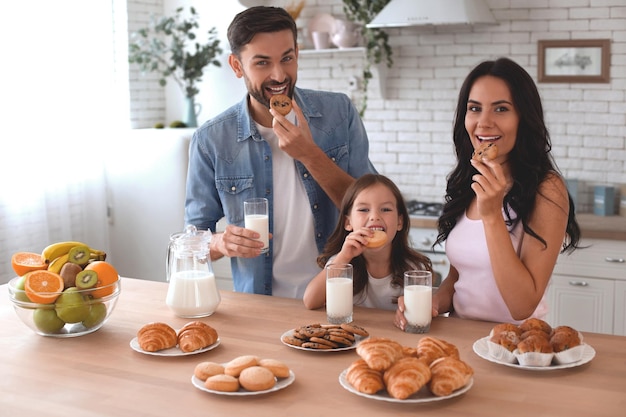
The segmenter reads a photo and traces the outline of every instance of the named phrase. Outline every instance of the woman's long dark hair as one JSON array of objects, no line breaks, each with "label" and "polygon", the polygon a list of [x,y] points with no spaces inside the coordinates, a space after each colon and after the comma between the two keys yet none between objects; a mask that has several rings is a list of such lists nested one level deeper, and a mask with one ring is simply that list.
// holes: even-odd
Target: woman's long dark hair
[{"label": "woman's long dark hair", "polygon": [[[398,214],[403,220],[402,228],[396,234],[392,242],[391,260],[392,278],[392,287],[402,287],[404,272],[411,269],[422,269],[432,271],[432,266],[429,258],[414,250],[409,243],[410,217],[403,196],[395,183],[385,176],[377,174],[365,174],[354,182],[347,190],[342,201],[339,220],[335,229],[329,238],[323,253],[317,260],[319,266],[323,268],[331,257],[339,253],[349,232],[345,230],[345,219],[349,215],[355,200],[362,191],[376,184],[381,184],[388,188],[395,197]],[[368,277],[364,255],[353,258],[350,262],[353,266],[353,279],[354,295],[358,294],[367,289]]]},{"label": "woman's long dark hair", "polygon": [[[509,162],[513,179],[513,186],[504,199],[503,204],[508,224],[514,226],[521,220],[525,232],[546,245],[546,241],[529,227],[528,223],[534,207],[540,185],[550,175],[559,174],[551,154],[551,144],[549,132],[545,124],[541,98],[534,82],[528,73],[514,61],[506,58],[500,58],[494,61],[485,61],[474,68],[464,81],[459,94],[454,123],[453,138],[457,160],[457,165],[448,177],[445,201],[443,212],[438,221],[438,233],[437,244],[445,240],[473,199],[475,194],[471,188],[472,178],[478,171],[470,165],[470,161],[473,149],[465,124],[468,100],[471,88],[477,79],[484,76],[494,76],[504,81],[511,92],[513,103],[520,117],[515,146],[509,154]],[[569,210],[566,231],[567,239],[564,240],[562,251],[572,251],[577,248],[580,237],[580,230],[576,220],[574,203],[568,192]],[[515,217],[509,212],[508,207],[514,212]]]}]

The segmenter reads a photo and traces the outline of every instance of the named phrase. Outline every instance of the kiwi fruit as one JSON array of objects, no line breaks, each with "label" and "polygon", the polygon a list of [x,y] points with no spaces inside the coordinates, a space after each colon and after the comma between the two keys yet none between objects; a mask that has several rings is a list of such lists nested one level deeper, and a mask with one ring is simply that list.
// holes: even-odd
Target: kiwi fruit
[{"label": "kiwi fruit", "polygon": [[69,254],[68,261],[75,264],[83,266],[89,262],[90,256],[90,248],[82,245],[78,245],[70,249]]},{"label": "kiwi fruit", "polygon": [[76,282],[76,275],[82,271],[82,267],[74,263],[68,262],[64,264],[59,273],[63,279],[64,283],[64,289],[75,286]]},{"label": "kiwi fruit", "polygon": [[97,284],[98,278],[97,272],[90,270],[83,270],[76,275],[75,286],[80,289],[88,289],[93,287]]}]

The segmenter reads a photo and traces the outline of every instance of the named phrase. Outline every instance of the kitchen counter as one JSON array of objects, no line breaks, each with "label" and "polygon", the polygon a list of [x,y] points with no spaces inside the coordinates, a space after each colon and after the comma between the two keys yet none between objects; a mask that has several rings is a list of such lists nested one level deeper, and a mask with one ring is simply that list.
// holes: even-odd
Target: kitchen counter
[{"label": "kitchen counter", "polygon": [[[577,218],[582,234],[583,238],[605,239],[612,240],[626,240],[626,217],[618,216],[598,216],[588,213],[579,213]],[[431,217],[415,217],[411,216],[411,226],[418,228],[437,228],[437,218]]]},{"label": "kitchen counter", "polygon": [[[163,321],[177,329],[190,320],[175,317],[164,304],[167,283],[153,281],[122,278],[122,292],[116,309],[104,327],[92,334],[77,338],[59,339],[36,335],[18,319],[7,296],[7,284],[0,286],[1,369],[0,390],[0,410],[7,416],[156,416],[277,416],[281,415],[316,416],[392,415],[397,416],[503,416],[512,417],[534,415],[580,417],[622,415],[626,405],[626,361],[624,357],[625,337],[585,333],[584,340],[597,351],[592,361],[579,367],[541,372],[513,368],[486,361],[473,352],[472,346],[475,341],[487,335],[493,323],[442,317],[434,319],[429,335],[454,343],[459,349],[461,358],[474,368],[474,384],[468,392],[456,398],[422,404],[402,404],[363,398],[344,389],[338,382],[338,375],[358,358],[354,350],[339,352],[308,352],[290,348],[280,342],[281,333],[301,325],[325,321],[325,310],[307,310],[299,300],[222,291],[222,301],[215,314],[202,320],[218,330],[221,343],[216,349],[201,354],[181,357],[163,357],[146,355],[133,351],[129,345],[139,328],[148,322]],[[194,368],[201,361],[225,362],[244,354],[279,359],[289,365],[295,375],[294,383],[282,390],[268,394],[242,397],[221,396],[200,391],[190,383]],[[423,335],[403,333],[392,325],[393,312],[355,307],[354,321],[368,329],[371,335],[388,337],[408,346],[414,346]]]}]

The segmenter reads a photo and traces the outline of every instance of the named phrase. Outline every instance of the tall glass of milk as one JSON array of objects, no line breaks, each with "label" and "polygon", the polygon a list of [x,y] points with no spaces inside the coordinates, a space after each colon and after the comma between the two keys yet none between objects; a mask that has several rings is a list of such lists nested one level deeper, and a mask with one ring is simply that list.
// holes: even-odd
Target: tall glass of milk
[{"label": "tall glass of milk", "polygon": [[350,264],[332,264],[326,265],[326,303],[327,319],[328,323],[335,324],[350,323],[353,319],[353,266]]},{"label": "tall glass of milk", "polygon": [[179,317],[191,318],[204,317],[213,314],[221,301],[210,259],[210,251],[209,246],[212,236],[210,231],[200,231],[191,225],[186,228],[184,232],[171,235],[166,262],[166,274],[169,284],[166,300],[166,305]]},{"label": "tall glass of milk", "polygon": [[263,242],[264,246],[261,251],[261,253],[266,253],[269,249],[269,227],[268,200],[265,198],[255,198],[251,199],[244,200],[244,227],[259,233],[260,237],[259,240]]},{"label": "tall glass of milk", "polygon": [[404,273],[404,300],[405,308],[404,315],[407,321],[405,332],[412,333],[428,333],[432,317],[432,273],[429,271],[413,270]]}]

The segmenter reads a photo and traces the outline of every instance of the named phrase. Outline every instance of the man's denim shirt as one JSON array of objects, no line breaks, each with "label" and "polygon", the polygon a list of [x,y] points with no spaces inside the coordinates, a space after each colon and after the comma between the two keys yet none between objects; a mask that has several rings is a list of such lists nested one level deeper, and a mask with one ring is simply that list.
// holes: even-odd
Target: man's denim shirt
[{"label": "man's denim shirt", "polygon": [[[243,100],[197,129],[191,140],[189,156],[189,168],[186,191],[185,224],[194,224],[198,229],[215,231],[216,223],[225,216],[228,224],[244,227],[243,201],[248,198],[263,197],[269,199],[269,230],[273,232],[273,194],[282,190],[274,190],[272,178],[272,156],[269,144],[263,139],[249,113],[247,95]],[[367,173],[377,172],[368,157],[369,144],[364,126],[353,104],[344,94],[317,91],[295,88],[295,98],[304,114],[315,142],[339,167],[355,178]],[[230,258],[235,291],[271,295],[273,247],[271,239],[269,252],[255,258]],[[297,170],[306,190],[314,220],[315,236],[318,252],[321,252],[338,219],[338,210],[332,201],[317,183],[302,163],[296,161]]]}]

